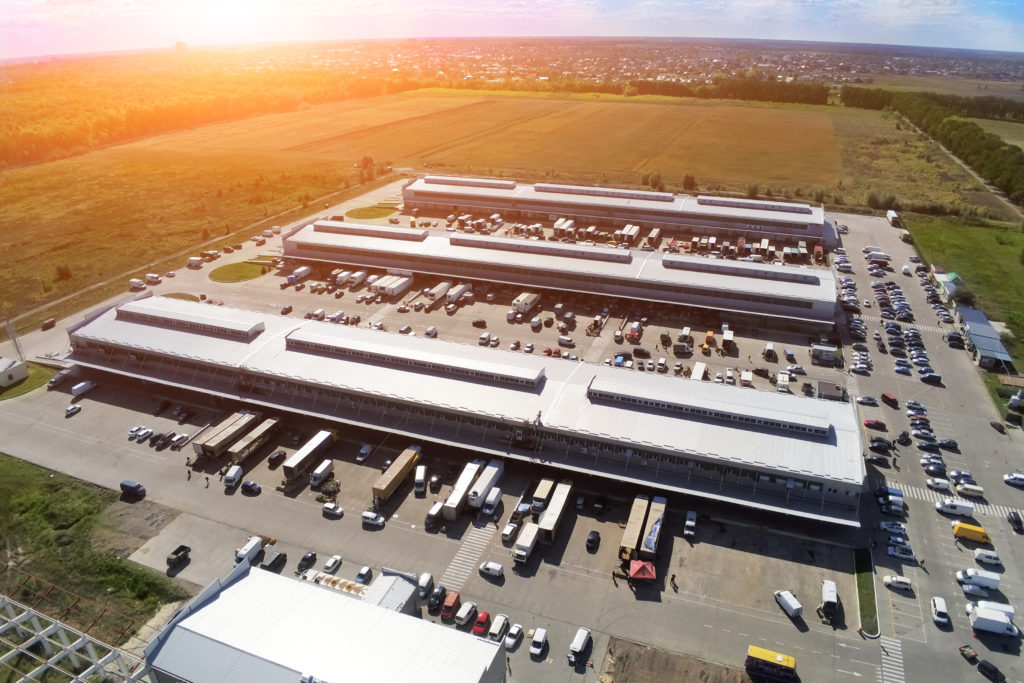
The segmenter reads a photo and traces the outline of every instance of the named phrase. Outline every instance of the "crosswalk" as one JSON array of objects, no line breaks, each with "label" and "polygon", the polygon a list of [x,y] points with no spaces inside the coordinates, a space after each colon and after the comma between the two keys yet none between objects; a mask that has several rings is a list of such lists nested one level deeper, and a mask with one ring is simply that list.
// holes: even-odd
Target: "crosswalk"
[{"label": "crosswalk", "polygon": [[[893,481],[888,481],[883,477],[871,477],[871,483],[872,489],[888,486],[901,489],[904,493],[904,498],[925,501],[935,503],[949,497],[956,497],[955,492],[945,491],[935,491],[930,489],[914,486],[910,486]],[[1016,511],[1024,517],[1024,510],[1002,505],[995,505],[984,503],[978,503],[971,499],[966,499],[975,504],[975,516],[982,516],[1005,519],[1009,512]]]},{"label": "crosswalk", "polygon": [[[935,325],[922,324],[918,322],[913,323],[899,323],[907,327],[913,327],[923,332],[928,331],[928,332],[945,333],[948,329]],[[866,323],[874,323],[880,325],[884,322],[880,316],[866,315],[862,315],[861,318]]]},{"label": "crosswalk", "polygon": [[450,591],[459,591],[472,572],[477,570],[478,564],[477,562],[489,544],[496,530],[495,526],[488,524],[482,524],[478,526],[474,524],[467,531],[457,552],[441,577],[440,582]]},{"label": "crosswalk", "polygon": [[879,640],[882,657],[880,676],[879,680],[883,683],[904,683],[905,679],[901,641],[892,637],[881,636]]}]

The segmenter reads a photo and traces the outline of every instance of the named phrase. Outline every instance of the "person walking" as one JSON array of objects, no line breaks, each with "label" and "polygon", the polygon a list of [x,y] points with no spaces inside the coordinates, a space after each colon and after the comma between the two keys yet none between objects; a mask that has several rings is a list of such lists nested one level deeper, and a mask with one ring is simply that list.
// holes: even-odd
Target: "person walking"
[{"label": "person walking", "polygon": [[206,476],[205,479],[205,488],[207,488],[208,489],[210,484],[210,480],[209,476]]},{"label": "person walking", "polygon": [[187,481],[190,481],[191,479],[192,470],[190,469],[191,468],[187,469]]}]

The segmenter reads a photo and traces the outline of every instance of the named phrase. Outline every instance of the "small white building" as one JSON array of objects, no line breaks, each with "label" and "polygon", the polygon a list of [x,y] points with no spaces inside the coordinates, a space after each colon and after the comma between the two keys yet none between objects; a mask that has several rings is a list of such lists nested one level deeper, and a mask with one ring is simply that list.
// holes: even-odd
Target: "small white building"
[{"label": "small white building", "polygon": [[10,359],[0,356],[0,388],[6,388],[18,383],[27,378],[28,374],[28,364],[24,361]]}]

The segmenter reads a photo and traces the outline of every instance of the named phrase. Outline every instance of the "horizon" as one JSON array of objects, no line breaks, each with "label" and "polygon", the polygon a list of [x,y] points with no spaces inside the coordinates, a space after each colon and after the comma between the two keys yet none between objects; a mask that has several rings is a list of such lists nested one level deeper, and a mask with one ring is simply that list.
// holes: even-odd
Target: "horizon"
[{"label": "horizon", "polygon": [[0,60],[7,61],[172,49],[176,41],[198,49],[266,45],[373,40],[619,38],[661,40],[754,40],[904,47],[926,49],[1024,53],[1024,7],[998,0],[979,0],[972,5],[960,0],[925,0],[911,4],[893,0],[828,0],[811,4],[796,0],[700,0],[685,6],[674,0],[571,0],[555,5],[548,0],[520,0],[516,2],[453,0],[431,11],[406,0],[380,4],[361,0],[352,0],[339,7],[328,0],[303,0],[295,4],[280,0],[219,0],[214,3],[186,0],[165,4],[158,0],[0,0]]}]

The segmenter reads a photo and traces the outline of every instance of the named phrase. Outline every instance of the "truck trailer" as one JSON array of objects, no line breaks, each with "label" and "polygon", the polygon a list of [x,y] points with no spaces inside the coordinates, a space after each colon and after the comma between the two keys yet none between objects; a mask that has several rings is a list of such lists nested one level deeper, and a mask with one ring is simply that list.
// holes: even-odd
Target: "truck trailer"
[{"label": "truck trailer", "polygon": [[389,497],[400,485],[414,469],[421,456],[422,449],[421,445],[411,445],[404,450],[393,462],[391,466],[379,477],[372,487],[372,493],[374,500],[380,503],[386,502]]},{"label": "truck trailer", "polygon": [[282,468],[287,482],[301,481],[306,482],[305,474],[322,460],[321,454],[334,443],[334,434],[328,430],[321,430],[309,440],[285,462]]},{"label": "truck trailer", "polygon": [[531,511],[535,514],[539,514],[545,510],[555,485],[554,479],[543,479],[537,486],[535,490],[531,505]]},{"label": "truck trailer", "polygon": [[449,289],[446,294],[446,299],[449,304],[456,304],[463,295],[471,291],[471,286],[465,282]]},{"label": "truck trailer", "polygon": [[557,532],[558,526],[565,510],[568,507],[573,485],[569,482],[560,482],[556,486],[547,507],[540,515],[537,522],[541,541],[545,543],[552,543]]},{"label": "truck trailer", "polygon": [[644,527],[644,522],[646,518],[650,500],[648,496],[640,494],[635,497],[619,548],[619,560],[631,560],[636,558],[636,553]]},{"label": "truck trailer", "polygon": [[483,460],[474,460],[466,465],[456,482],[442,510],[443,517],[449,521],[455,521],[465,506],[469,490],[485,463]]},{"label": "truck trailer", "polygon": [[87,380],[87,381],[80,382],[72,386],[71,390],[72,396],[77,397],[83,395],[97,386],[96,382]]},{"label": "truck trailer", "polygon": [[443,298],[452,286],[452,283],[447,281],[443,281],[429,290],[426,295],[429,300],[433,302]]},{"label": "truck trailer", "polygon": [[227,449],[227,458],[232,464],[239,465],[264,445],[276,432],[280,423],[280,417],[271,417],[260,423],[254,430],[243,436]]},{"label": "truck trailer", "polygon": [[481,508],[491,489],[498,484],[503,473],[504,467],[503,462],[498,459],[492,459],[480,474],[470,488],[468,494],[468,503],[470,507],[477,509]]},{"label": "truck trailer", "polygon": [[658,547],[666,513],[667,498],[659,496],[654,496],[648,511],[645,531],[638,550],[639,558],[652,561],[656,559]]},{"label": "truck trailer", "polygon": [[524,526],[517,538],[516,542],[513,548],[513,559],[516,564],[521,564],[526,562],[529,558],[535,546],[540,530],[538,524],[531,522],[527,522]]},{"label": "truck trailer", "polygon": [[232,443],[255,426],[262,417],[262,413],[245,410],[231,414],[215,426],[205,432],[203,438],[192,442],[193,450],[197,456],[202,457],[217,458],[225,452]]},{"label": "truck trailer", "polygon": [[311,275],[312,271],[311,266],[301,266],[297,268],[290,274],[286,278],[286,283],[289,285],[293,285],[303,281]]}]

